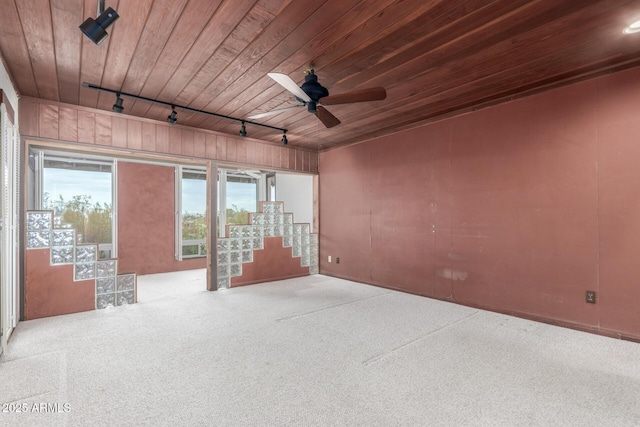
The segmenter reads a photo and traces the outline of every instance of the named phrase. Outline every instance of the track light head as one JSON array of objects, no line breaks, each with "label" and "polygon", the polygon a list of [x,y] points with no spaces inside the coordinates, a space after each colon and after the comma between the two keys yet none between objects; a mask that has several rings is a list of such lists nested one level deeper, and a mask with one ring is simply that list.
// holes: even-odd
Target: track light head
[{"label": "track light head", "polygon": [[167,122],[171,124],[175,124],[177,121],[177,112],[175,111],[175,107],[172,106],[172,110],[171,114],[167,117]]},{"label": "track light head", "polygon": [[241,129],[239,133],[240,136],[245,137],[246,137],[247,134],[246,129],[245,123],[244,121],[240,122],[242,123]]},{"label": "track light head", "polygon": [[106,29],[120,17],[115,10],[110,7],[100,14],[96,20],[90,17],[79,26],[80,30],[92,41],[97,45],[104,41],[108,36]]},{"label": "track light head", "polygon": [[286,135],[286,130],[283,134],[281,141],[282,145],[287,145],[288,143],[288,141]]},{"label": "track light head", "polygon": [[112,111],[114,112],[121,113],[123,112],[123,99],[121,98],[119,92],[117,95],[116,102],[112,107]]}]

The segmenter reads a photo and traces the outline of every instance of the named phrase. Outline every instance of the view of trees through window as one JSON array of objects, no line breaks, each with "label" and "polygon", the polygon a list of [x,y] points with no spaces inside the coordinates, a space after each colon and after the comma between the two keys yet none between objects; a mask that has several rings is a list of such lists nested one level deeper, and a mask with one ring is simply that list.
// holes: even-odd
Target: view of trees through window
[{"label": "view of trees through window", "polygon": [[197,171],[190,171],[184,170],[182,174],[182,191],[181,198],[182,210],[181,214],[182,242],[182,256],[186,258],[192,257],[205,256],[207,252],[206,243],[207,232],[206,211],[206,173]]},{"label": "view of trees through window", "polygon": [[226,224],[249,224],[249,213],[257,211],[257,190],[258,180],[249,176],[238,176],[229,174],[227,177],[227,188],[226,193],[227,197],[226,204]]},{"label": "view of trees through window", "polygon": [[43,184],[42,208],[54,211],[55,227],[67,227],[76,229],[78,243],[94,243],[99,245],[100,258],[111,258],[112,254],[113,219],[112,212],[112,181],[110,169],[111,165],[80,165],[76,163],[68,163],[49,161],[45,161]]}]

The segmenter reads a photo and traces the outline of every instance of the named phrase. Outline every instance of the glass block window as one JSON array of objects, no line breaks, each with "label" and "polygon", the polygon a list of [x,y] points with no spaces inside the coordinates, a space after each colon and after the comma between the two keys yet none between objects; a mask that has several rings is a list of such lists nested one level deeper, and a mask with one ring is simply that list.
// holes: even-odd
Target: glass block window
[{"label": "glass block window", "polygon": [[52,221],[53,213],[50,211],[30,211],[26,213],[27,225],[27,231],[33,231],[50,230],[52,226]]},{"label": "glass block window", "polygon": [[107,261],[99,261],[97,264],[97,272],[96,274],[98,278],[111,277],[116,275],[117,271],[117,260],[109,260]]},{"label": "glass block window", "polygon": [[97,259],[97,245],[83,245],[81,246],[76,246],[75,251],[75,262],[80,263],[95,262]]},{"label": "glass block window", "polygon": [[51,237],[49,231],[27,231],[27,249],[33,249],[50,248],[50,241]]},{"label": "glass block window", "polygon": [[76,263],[74,266],[74,280],[76,281],[87,280],[96,278],[96,263]]},{"label": "glass block window", "polygon": [[[133,304],[136,302],[136,290],[137,282],[135,273],[130,273],[114,276],[96,278],[96,308],[101,309],[109,307]],[[116,265],[111,265],[103,264],[102,266],[105,272],[112,272]]]},{"label": "glass block window", "polygon": [[74,259],[74,254],[73,247],[52,247],[51,252],[51,264],[53,265],[72,264]]}]

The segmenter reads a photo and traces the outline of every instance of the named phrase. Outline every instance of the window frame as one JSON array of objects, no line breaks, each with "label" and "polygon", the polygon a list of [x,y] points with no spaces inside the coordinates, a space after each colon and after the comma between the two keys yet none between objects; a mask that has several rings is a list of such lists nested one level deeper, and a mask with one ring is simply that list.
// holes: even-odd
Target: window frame
[{"label": "window frame", "polygon": [[[206,252],[201,255],[200,248],[202,243],[207,244],[207,237],[195,241],[199,248],[198,254],[194,255],[183,255],[183,249],[185,240],[183,238],[183,196],[182,192],[184,175],[185,171],[189,173],[193,173],[202,174],[206,183],[207,175],[206,167],[175,165],[175,209],[174,213],[175,219],[175,240],[174,256],[177,261],[181,261],[189,259],[203,258],[207,256]],[[206,198],[206,188],[204,196]],[[205,211],[205,217],[207,216]]]},{"label": "window frame", "polygon": [[[118,255],[117,247],[118,249],[117,241],[118,231],[117,227],[118,219],[117,215],[118,209],[117,198],[118,190],[117,186],[118,178],[117,180],[118,159],[113,157],[97,156],[88,154],[37,148],[31,147],[30,156],[33,156],[35,165],[35,209],[40,210],[45,209],[43,198],[44,196],[44,172],[46,160],[57,161],[81,164],[92,164],[96,165],[109,166],[111,177],[111,230],[110,257],[104,259],[117,259]],[[98,248],[100,251],[100,243]]]}]

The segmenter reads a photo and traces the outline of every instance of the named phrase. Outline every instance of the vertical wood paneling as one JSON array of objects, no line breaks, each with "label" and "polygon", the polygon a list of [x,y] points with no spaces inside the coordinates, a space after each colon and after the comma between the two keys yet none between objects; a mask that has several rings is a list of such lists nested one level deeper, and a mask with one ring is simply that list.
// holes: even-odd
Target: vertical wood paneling
[{"label": "vertical wood paneling", "polygon": [[289,153],[289,162],[288,169],[295,170],[296,160],[296,156],[295,149],[292,149]]},{"label": "vertical wood paneling", "polygon": [[193,156],[194,150],[194,132],[190,130],[182,129],[182,154],[186,156]]},{"label": "vertical wood paneling", "polygon": [[212,134],[206,134],[205,138],[206,152],[206,157],[210,159],[217,159],[217,136]]},{"label": "vertical wood paneling", "polygon": [[182,133],[181,129],[174,126],[169,127],[169,153],[178,155],[182,154]]},{"label": "vertical wood paneling", "polygon": [[225,137],[226,143],[227,148],[226,155],[228,161],[236,162],[237,160],[237,142],[238,140],[230,138]]},{"label": "vertical wood paneling", "polygon": [[302,150],[296,150],[295,153],[296,160],[295,167],[296,170],[303,170],[303,154]]},{"label": "vertical wood paneling", "polygon": [[236,158],[237,162],[242,163],[246,163],[247,161],[247,141],[243,139],[241,140],[236,140],[236,148],[237,146],[236,153]]},{"label": "vertical wood paneling", "polygon": [[193,155],[194,157],[201,158],[206,158],[206,144],[205,133],[201,132],[194,132]]},{"label": "vertical wood paneling", "polygon": [[318,154],[283,146],[263,143],[230,136],[217,135],[197,130],[151,123],[128,116],[120,116],[94,112],[72,106],[59,106],[27,98],[20,101],[20,133],[25,136],[37,136],[52,139],[125,148],[135,151],[153,152],[235,162],[262,167],[287,169],[317,173],[318,165]]},{"label": "vertical wood paneling", "polygon": [[217,136],[216,140],[217,154],[217,159],[220,160],[227,160],[227,151],[226,139],[225,137]]},{"label": "vertical wood paneling", "polygon": [[59,138],[62,140],[76,142],[78,141],[78,112],[76,109],[63,107],[59,107]]},{"label": "vertical wood paneling", "polygon": [[156,125],[155,128],[156,137],[155,146],[156,152],[163,153],[169,153],[169,127],[167,126]]},{"label": "vertical wood paneling", "polygon": [[245,141],[245,159],[246,163],[253,164],[255,164],[255,152],[254,150],[255,142],[251,141]]},{"label": "vertical wood paneling", "polygon": [[254,164],[264,166],[264,144],[260,143],[255,143],[253,147],[253,152]]},{"label": "vertical wood paneling", "polygon": [[309,171],[313,173],[317,173],[318,171],[318,159],[319,157],[317,152],[314,152],[310,153],[310,166]]},{"label": "vertical wood paneling", "polygon": [[142,150],[142,122],[135,120],[127,120],[127,148],[135,150]]},{"label": "vertical wood paneling", "polygon": [[59,117],[58,107],[53,105],[45,104],[40,104],[39,111],[39,123],[40,137],[46,138],[57,139],[59,138],[59,130],[58,128],[59,124],[58,115]]},{"label": "vertical wood paneling", "polygon": [[310,170],[310,155],[311,153],[307,151],[304,151],[303,154],[303,170],[307,172],[311,171]]},{"label": "vertical wood paneling", "polygon": [[273,145],[269,147],[271,147],[272,161],[272,166],[278,168],[280,167],[281,156],[280,151],[280,147],[278,146]]},{"label": "vertical wood paneling", "polygon": [[25,136],[39,136],[39,104],[29,99],[19,99],[19,125],[21,134]]},{"label": "vertical wood paneling", "polygon": [[156,138],[156,126],[151,123],[143,122],[141,131],[142,133],[141,137],[142,139],[142,150],[151,152],[156,151],[156,146],[155,142]]},{"label": "vertical wood paneling", "polygon": [[123,148],[127,148],[127,119],[120,117],[112,117],[112,146],[117,147]]},{"label": "vertical wood paneling", "polygon": [[95,117],[95,113],[79,110],[78,113],[78,142],[96,144],[95,135],[95,128],[96,122]]},{"label": "vertical wood paneling", "polygon": [[282,168],[288,168],[289,156],[289,149],[286,147],[280,147],[280,163],[279,167]]},{"label": "vertical wood paneling", "polygon": [[101,145],[112,146],[112,123],[111,116],[100,114],[95,114],[95,144]]}]

